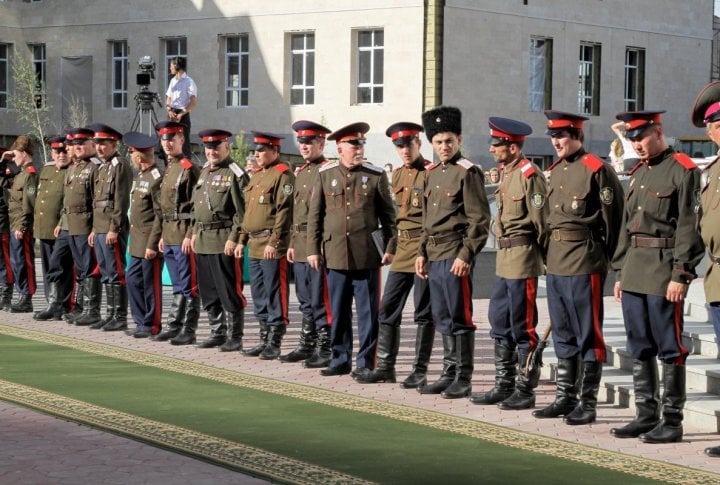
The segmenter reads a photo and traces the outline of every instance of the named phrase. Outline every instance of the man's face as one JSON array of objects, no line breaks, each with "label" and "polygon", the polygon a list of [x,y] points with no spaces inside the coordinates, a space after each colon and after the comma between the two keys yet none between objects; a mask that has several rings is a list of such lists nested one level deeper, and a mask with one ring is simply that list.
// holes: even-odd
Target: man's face
[{"label": "man's face", "polygon": [[68,166],[70,162],[70,158],[68,155],[67,150],[64,146],[63,148],[51,148],[51,157],[55,163],[56,167],[61,168]]},{"label": "man's face", "polygon": [[432,138],[433,149],[442,164],[452,159],[459,151],[462,138],[461,136],[451,132],[443,132],[435,134]]},{"label": "man's face", "polygon": [[174,62],[170,62],[170,66],[169,68],[170,74],[174,76],[177,74],[176,63]]},{"label": "man's face", "polygon": [[174,157],[178,157],[183,154],[182,148],[184,141],[184,135],[181,133],[176,133],[172,138],[166,139],[161,139],[161,145],[163,149],[167,156]]},{"label": "man's face", "polygon": [[667,148],[667,145],[664,139],[662,129],[656,125],[652,125],[645,129],[637,136],[630,138],[633,148],[641,159],[645,160],[655,157]]},{"label": "man's face", "polygon": [[268,166],[277,159],[278,155],[278,151],[275,149],[267,146],[263,146],[263,149],[255,149],[255,156],[257,164],[259,168],[264,168]]},{"label": "man's face", "polygon": [[410,142],[406,143],[403,145],[395,145],[396,151],[400,159],[405,167],[410,167],[414,161],[418,159],[420,155],[420,149],[421,143],[418,137],[413,137]]},{"label": "man's face", "polygon": [[347,168],[353,168],[360,165],[364,162],[364,151],[365,145],[359,140],[350,140],[348,141],[344,141],[337,145],[340,163]]},{"label": "man's face", "polygon": [[568,131],[562,131],[555,134],[551,135],[551,143],[557,154],[558,158],[565,158],[572,155],[582,148],[582,142],[578,139],[572,138]]},{"label": "man's face", "polygon": [[73,145],[73,152],[76,158],[80,160],[97,155],[94,143],[89,139],[88,139],[79,144]]},{"label": "man's face", "polygon": [[305,161],[310,161],[315,160],[321,157],[323,153],[325,142],[326,141],[322,138],[313,137],[310,141],[304,142],[298,140],[298,145],[300,154]]},{"label": "man's face", "polygon": [[720,121],[714,121],[716,122],[711,122],[707,124],[706,129],[708,136],[715,144],[720,146]]},{"label": "man's face", "polygon": [[99,140],[94,142],[97,153],[100,158],[106,161],[116,152],[117,143],[111,140]]},{"label": "man's face", "polygon": [[[499,164],[503,164],[508,163],[514,161],[517,155],[517,151],[513,147],[517,146],[512,144],[506,143],[498,143],[496,144],[490,144],[489,150],[495,161]],[[491,178],[494,172],[491,172],[490,174]]]},{"label": "man's face", "polygon": [[226,140],[216,145],[210,146],[205,146],[205,155],[208,162],[212,165],[217,165],[226,159],[229,155],[229,144]]}]

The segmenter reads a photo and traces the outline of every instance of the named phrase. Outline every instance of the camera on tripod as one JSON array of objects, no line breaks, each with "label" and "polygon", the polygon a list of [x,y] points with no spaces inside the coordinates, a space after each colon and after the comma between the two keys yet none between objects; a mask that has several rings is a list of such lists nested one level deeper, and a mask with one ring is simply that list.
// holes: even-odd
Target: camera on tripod
[{"label": "camera on tripod", "polygon": [[158,122],[154,106],[156,103],[160,108],[162,105],[159,95],[155,92],[150,90],[151,80],[155,79],[155,62],[151,56],[141,56],[138,61],[138,71],[136,75],[136,81],[139,89],[134,98],[136,103],[136,110],[135,117],[132,123],[131,130],[152,135],[154,125]]},{"label": "camera on tripod", "polygon": [[151,80],[155,79],[155,69],[156,65],[151,56],[142,56],[138,61],[138,72],[136,75],[136,82],[141,90],[148,90]]}]

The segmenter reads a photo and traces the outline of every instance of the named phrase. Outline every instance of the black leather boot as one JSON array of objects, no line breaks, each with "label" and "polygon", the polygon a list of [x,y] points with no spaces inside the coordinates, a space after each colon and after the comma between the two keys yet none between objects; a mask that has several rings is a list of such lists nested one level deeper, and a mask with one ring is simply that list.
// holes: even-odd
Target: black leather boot
[{"label": "black leather boot", "polygon": [[115,295],[113,291],[113,284],[103,284],[102,286],[104,290],[106,298],[106,313],[105,317],[101,318],[101,321],[97,323],[89,326],[92,329],[101,329],[110,322],[114,319],[115,307]]},{"label": "black leather boot", "polygon": [[635,397],[636,416],[634,420],[620,428],[612,428],[609,433],[618,438],[636,438],[642,434],[650,431],[657,425],[660,419],[659,414],[659,384],[657,363],[654,357],[647,361],[633,360],[633,381]]},{"label": "black leather boot", "polygon": [[443,368],[442,373],[439,379],[433,383],[424,385],[417,388],[418,392],[422,394],[439,394],[445,390],[452,384],[455,379],[457,370],[456,351],[456,340],[454,335],[442,335],[443,345]]},{"label": "black leather boot", "polygon": [[467,333],[456,336],[456,351],[457,371],[453,383],[440,393],[442,397],[448,399],[456,399],[469,396],[472,389],[471,381],[474,368],[474,354],[475,332]]},{"label": "black leather boot", "polygon": [[14,284],[9,284],[0,288],[0,309],[7,311],[9,311],[12,303],[13,290]]},{"label": "black leather boot", "polygon": [[112,318],[106,322],[102,329],[104,331],[118,331],[127,329],[127,319],[128,297],[126,285],[116,284],[112,284],[110,287],[111,294],[113,295],[112,300],[113,305],[112,312]]},{"label": "black leather boot", "polygon": [[536,366],[529,368],[528,355],[527,351],[518,352],[518,371],[515,383],[515,389],[512,395],[498,404],[499,408],[505,410],[521,410],[533,408],[535,406],[536,398],[534,390],[538,383],[539,379],[540,367]]},{"label": "black leather boot", "polygon": [[151,340],[161,342],[167,341],[173,338],[179,334],[183,326],[183,318],[185,313],[186,299],[182,293],[177,293],[173,295],[173,299],[171,303],[171,307],[162,330],[160,333],[150,338]]},{"label": "black leather boot", "polygon": [[32,318],[37,321],[60,320],[62,319],[63,309],[62,304],[59,298],[60,282],[52,282],[48,284],[48,305],[46,309],[35,313]]},{"label": "black leather boot", "polygon": [[282,339],[286,332],[286,327],[284,324],[269,326],[269,334],[267,338],[267,344],[259,356],[260,359],[265,360],[275,360],[280,356]]},{"label": "black leather boot", "polygon": [[427,323],[425,324],[419,324],[417,328],[415,347],[415,359],[413,363],[413,371],[405,380],[401,382],[400,386],[407,389],[416,389],[421,386],[424,386],[427,382],[427,373],[428,365],[432,352],[435,335],[435,327],[433,323]]},{"label": "black leather boot", "polygon": [[580,368],[580,361],[577,355],[570,359],[558,359],[557,370],[557,382],[556,397],[553,403],[542,409],[533,411],[533,416],[537,418],[556,418],[568,414],[573,411],[578,402],[577,395],[577,380]]},{"label": "black leather boot", "polygon": [[315,352],[318,340],[318,334],[313,320],[309,319],[303,319],[298,345],[294,350],[287,354],[280,357],[280,361],[288,363],[303,361],[311,357]]},{"label": "black leather boot", "polygon": [[72,300],[72,307],[70,311],[62,315],[62,319],[66,321],[70,324],[73,324],[75,319],[79,318],[83,312],[83,307],[84,291],[85,284],[84,280],[81,280],[76,283]]},{"label": "black leather boot", "polygon": [[656,444],[663,443],[673,443],[682,441],[683,433],[682,420],[683,422],[683,411],[686,400],[686,369],[685,365],[679,365],[663,363],[663,376],[664,390],[662,400],[662,420],[651,430],[639,436],[640,440],[646,443]]},{"label": "black leather boot", "polygon": [[716,447],[711,447],[705,448],[704,453],[708,456],[715,458],[720,457],[720,446],[714,446]]},{"label": "black leather boot", "polygon": [[324,368],[329,366],[331,360],[332,350],[330,335],[330,326],[326,325],[320,329],[317,348],[314,354],[309,358],[303,362],[303,367],[308,368]]},{"label": "black leather boot", "polygon": [[244,311],[241,307],[238,312],[226,312],[227,324],[227,337],[225,343],[220,346],[219,350],[222,352],[238,351],[242,349],[242,338],[244,331]]},{"label": "black leather boot", "polygon": [[74,324],[80,326],[86,326],[95,325],[101,322],[100,314],[101,292],[101,284],[99,279],[90,277],[85,280],[84,293],[83,314],[78,318],[74,320]]},{"label": "black leather boot", "polygon": [[513,393],[515,389],[515,381],[517,366],[517,353],[508,347],[500,344],[496,342],[494,348],[495,371],[496,369],[494,388],[483,394],[474,395],[470,397],[470,401],[474,404],[483,405],[495,404],[509,398]]},{"label": "black leather boot", "polygon": [[200,297],[189,297],[184,299],[184,316],[181,317],[182,329],[176,336],[171,338],[170,341],[171,345],[193,345],[196,341],[196,334],[200,313]]},{"label": "black leather boot", "polygon": [[582,363],[584,370],[579,403],[571,413],[565,415],[564,422],[569,425],[583,425],[595,422],[596,418],[597,399],[602,373],[602,363],[595,361]]},{"label": "black leather boot", "polygon": [[376,353],[377,364],[375,369],[364,375],[360,375],[355,379],[359,382],[368,383],[388,382],[392,383],[396,382],[395,366],[400,344],[400,327],[392,325],[382,324],[379,327],[378,341]]},{"label": "black leather boot", "polygon": [[226,336],[227,328],[226,324],[225,313],[219,303],[217,306],[207,310],[211,333],[210,337],[196,345],[199,348],[211,348],[218,347],[224,344],[226,340]]},{"label": "black leather boot", "polygon": [[268,336],[269,330],[266,321],[260,321],[259,324],[260,342],[254,347],[248,350],[242,350],[241,352],[244,356],[255,357],[259,356],[264,350],[267,344],[268,340]]},{"label": "black leather boot", "polygon": [[21,294],[18,299],[15,303],[11,304],[10,309],[10,313],[29,313],[33,312],[32,297],[33,296],[29,295]]}]

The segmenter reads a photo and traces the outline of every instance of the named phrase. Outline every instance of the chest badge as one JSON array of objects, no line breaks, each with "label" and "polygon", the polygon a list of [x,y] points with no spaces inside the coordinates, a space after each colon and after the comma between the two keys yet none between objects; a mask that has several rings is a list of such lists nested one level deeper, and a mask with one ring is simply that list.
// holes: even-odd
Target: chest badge
[{"label": "chest badge", "polygon": [[606,205],[608,205],[612,204],[613,200],[613,195],[614,193],[612,188],[610,187],[603,187],[600,191],[599,195],[600,195],[601,202]]}]

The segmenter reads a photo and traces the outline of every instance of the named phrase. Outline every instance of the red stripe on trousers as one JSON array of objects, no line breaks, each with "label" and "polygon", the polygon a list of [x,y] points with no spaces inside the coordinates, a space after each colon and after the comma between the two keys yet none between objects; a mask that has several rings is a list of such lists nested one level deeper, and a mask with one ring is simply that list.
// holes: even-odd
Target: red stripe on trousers
[{"label": "red stripe on trousers", "polygon": [[120,285],[125,286],[125,270],[124,266],[122,262],[120,251],[120,245],[116,243],[112,246],[115,259],[118,276]]},{"label": "red stripe on trousers", "polygon": [[327,324],[328,326],[332,326],[332,312],[329,295],[329,291],[327,277],[327,271],[325,267],[321,266],[319,271],[323,272],[322,273],[323,283],[323,303],[325,307]]},{"label": "red stripe on trousers", "polygon": [[684,365],[689,351],[684,346],[682,342],[683,313],[683,302],[674,302],[674,326],[675,336],[681,355],[676,358],[674,362],[676,366]]},{"label": "red stripe on trousers", "polygon": [[286,257],[283,257],[278,260],[279,271],[280,299],[281,313],[285,326],[289,325],[289,303],[288,286],[289,284],[287,271],[288,263]]},{"label": "red stripe on trousers", "polygon": [[600,307],[602,303],[602,282],[600,273],[590,274],[591,294],[592,314],[592,320],[594,336],[594,350],[597,362],[602,363],[606,362],[606,351],[602,329],[602,323],[600,320]]},{"label": "red stripe on trousers", "polygon": [[243,276],[243,258],[234,258],[234,270],[236,282],[235,287],[236,293],[239,297],[241,301],[242,309],[246,308],[247,302],[243,294],[244,285]]},{"label": "red stripe on trousers", "polygon": [[472,321],[472,312],[470,308],[471,301],[472,301],[470,289],[470,283],[469,276],[462,276],[460,281],[463,300],[465,325],[475,330],[476,328]]},{"label": "red stripe on trousers", "polygon": [[188,258],[190,266],[191,276],[190,274],[191,297],[198,297],[199,295],[197,279],[197,270],[195,257],[195,253],[191,250],[189,254],[188,253]]},{"label": "red stripe on trousers", "polygon": [[536,348],[538,340],[535,325],[535,307],[537,292],[536,278],[527,278],[525,291],[526,297],[526,314],[525,319],[526,331],[529,337],[529,349],[531,350]]},{"label": "red stripe on trousers", "polygon": [[9,233],[2,233],[0,236],[0,243],[2,246],[2,255],[6,269],[6,283],[10,285],[14,284],[14,274],[12,270],[12,266],[11,262],[10,257]]},{"label": "red stripe on trousers", "polygon": [[73,282],[70,293],[69,310],[72,311],[75,307],[75,299],[76,297],[78,284],[77,279],[77,270],[73,264],[72,270],[72,274]]},{"label": "red stripe on trousers", "polygon": [[35,268],[34,261],[31,257],[31,236],[29,231],[25,231],[23,234],[23,251],[27,273],[28,291],[30,296],[34,295],[36,291]]},{"label": "red stripe on trousers", "polygon": [[162,259],[156,255],[152,262],[152,269],[153,289],[155,304],[155,308],[153,318],[153,323],[151,331],[152,335],[156,335],[160,332],[162,319],[162,283],[161,279]]}]

